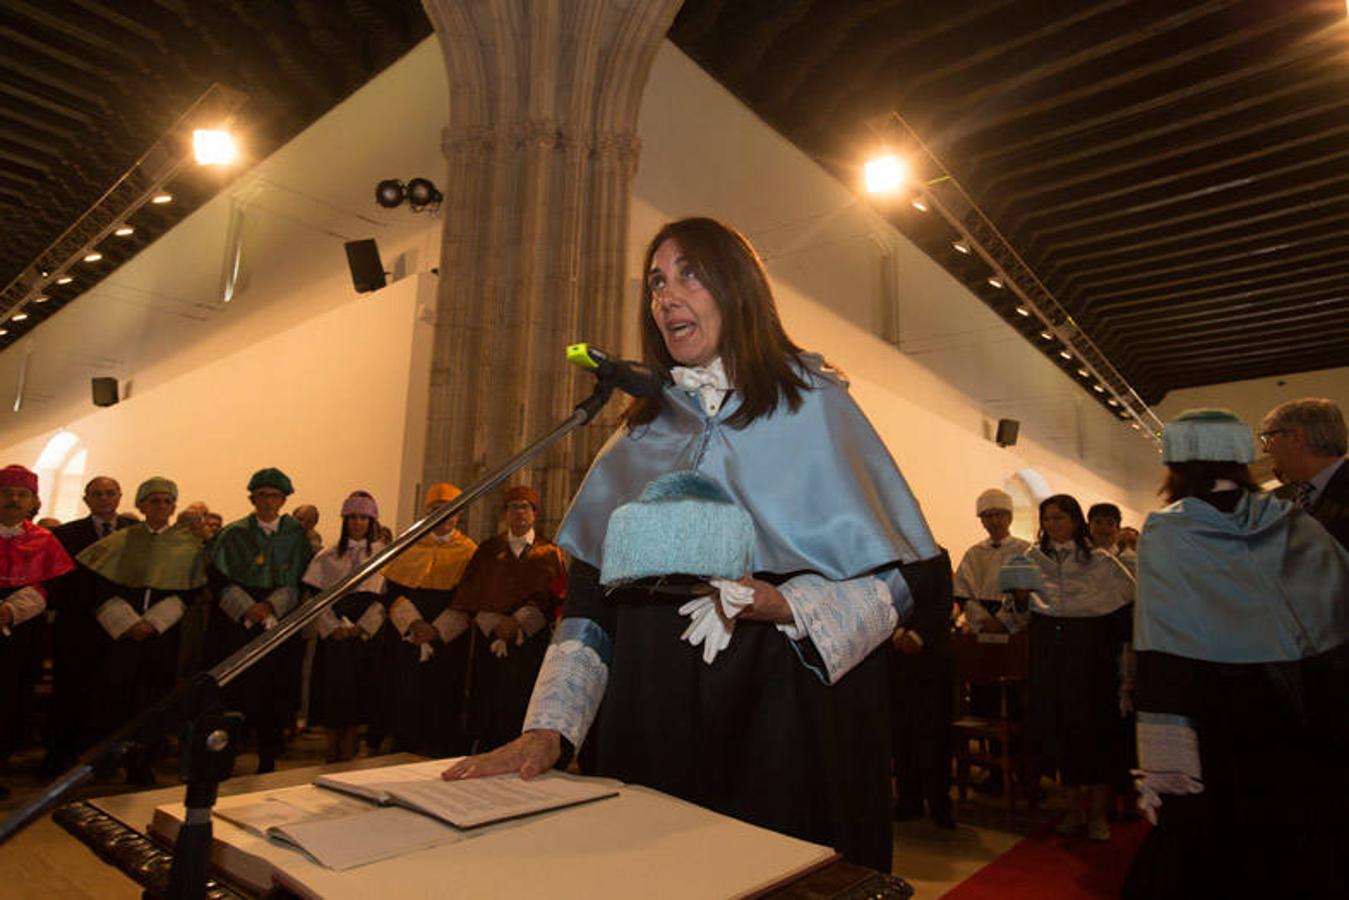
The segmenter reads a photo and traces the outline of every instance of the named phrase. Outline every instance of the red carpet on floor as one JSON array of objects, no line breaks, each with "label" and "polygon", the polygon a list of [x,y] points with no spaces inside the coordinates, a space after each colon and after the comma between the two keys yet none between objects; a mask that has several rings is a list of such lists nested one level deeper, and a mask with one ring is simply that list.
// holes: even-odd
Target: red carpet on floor
[{"label": "red carpet on floor", "polygon": [[988,897],[1003,900],[1026,900],[1118,897],[1130,865],[1150,826],[1145,820],[1112,823],[1112,840],[1104,843],[1090,842],[1083,835],[1067,838],[1055,834],[1050,826],[1043,833],[1026,838],[944,895],[944,900],[983,900]]}]

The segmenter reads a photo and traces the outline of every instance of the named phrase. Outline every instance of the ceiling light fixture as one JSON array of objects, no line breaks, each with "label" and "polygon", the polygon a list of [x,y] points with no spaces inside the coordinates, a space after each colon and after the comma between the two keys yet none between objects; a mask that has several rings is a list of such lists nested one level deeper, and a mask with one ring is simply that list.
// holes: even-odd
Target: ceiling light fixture
[{"label": "ceiling light fixture", "polygon": [[194,129],[193,134],[193,150],[196,161],[201,165],[228,165],[234,162],[237,157],[237,148],[231,135],[227,131],[216,129]]},{"label": "ceiling light fixture", "polygon": [[952,245],[954,249],[963,254],[969,254],[971,251],[969,245],[963,240],[954,241]]},{"label": "ceiling light fixture", "polygon": [[1021,316],[1025,317],[1029,317],[1031,314],[1030,310],[1024,306],[1018,305],[1015,309],[1016,313]]},{"label": "ceiling light fixture", "polygon": [[[994,288],[1001,289],[1004,287],[1004,283],[1000,277],[992,276],[987,279],[987,283]],[[1021,309],[1018,306],[1018,311]]]},{"label": "ceiling light fixture", "polygon": [[166,192],[161,192],[153,197],[150,201],[154,204],[161,205],[169,203],[173,201],[173,196]]},{"label": "ceiling light fixture", "polygon": [[1090,376],[1089,371],[1085,368],[1079,368],[1077,371],[1080,376],[1085,378]]},{"label": "ceiling light fixture", "polygon": [[101,253],[97,252],[91,252],[83,257],[83,261],[87,263],[92,263],[100,261],[103,257]]},{"label": "ceiling light fixture", "polygon": [[55,282],[58,285],[65,285],[70,283],[74,280],[72,276],[64,275],[57,278]]},{"label": "ceiling light fixture", "polygon": [[1040,331],[1040,337],[1044,340],[1053,340],[1053,335],[1048,331]]},{"label": "ceiling light fixture", "polygon": [[1105,393],[1105,388],[1100,384],[1093,384],[1093,390],[1098,393]]},{"label": "ceiling light fixture", "polygon": [[8,329],[0,328],[0,336],[3,336],[9,334]]},{"label": "ceiling light fixture", "polygon": [[1072,355],[1069,351],[1065,350],[1059,350],[1059,356],[1066,360],[1072,360]]},{"label": "ceiling light fixture", "polygon": [[1119,407],[1119,401],[1113,398],[1109,398],[1107,401],[1108,404],[1113,407]]},{"label": "ceiling light fixture", "polygon": [[908,179],[909,172],[907,163],[892,153],[868,160],[864,166],[864,178],[866,191],[873,194],[882,193],[891,193],[899,189]]},{"label": "ceiling light fixture", "polygon": [[28,318],[28,314],[20,312],[15,314],[11,317],[11,321],[18,322],[24,321]]},{"label": "ceiling light fixture", "polygon": [[927,212],[929,208],[928,204],[921,198],[915,198],[910,202],[913,208],[921,212]]},{"label": "ceiling light fixture", "polygon": [[123,225],[115,230],[114,235],[123,237],[133,235],[135,230],[134,227],[127,225]]},{"label": "ceiling light fixture", "polygon": [[33,298],[33,302],[38,303],[42,303],[46,302],[50,299],[48,295],[42,294],[38,294]]}]

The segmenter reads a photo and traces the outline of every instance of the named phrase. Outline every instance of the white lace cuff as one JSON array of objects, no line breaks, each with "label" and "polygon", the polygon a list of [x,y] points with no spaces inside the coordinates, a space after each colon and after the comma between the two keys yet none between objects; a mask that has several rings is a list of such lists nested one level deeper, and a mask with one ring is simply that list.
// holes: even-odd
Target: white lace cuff
[{"label": "white lace cuff", "polygon": [[475,614],[474,620],[477,626],[484,637],[493,637],[496,626],[508,617],[500,613],[484,611],[480,611]]},{"label": "white lace cuff", "polygon": [[372,602],[356,623],[363,633],[363,639],[368,640],[376,635],[382,627],[386,619],[386,615],[382,604],[378,602]]},{"label": "white lace cuff", "polygon": [[118,640],[130,628],[141,620],[141,616],[135,612],[128,602],[118,597],[114,597],[101,604],[95,612],[95,617],[108,635],[114,640]]},{"label": "white lace cuff", "polygon": [[[802,662],[827,684],[834,684],[882,643],[890,638],[899,620],[889,587],[879,578],[869,576],[838,582],[810,573],[793,578],[779,587],[793,612],[798,632],[803,631],[811,640],[825,668],[821,671],[802,656]],[[790,626],[778,625],[779,630],[790,637],[793,631]],[[801,654],[794,640],[793,647]]]},{"label": "white lace cuff", "polygon": [[388,614],[389,620],[400,635],[406,636],[410,627],[416,622],[423,620],[415,605],[406,597],[398,596],[390,606]]},{"label": "white lace cuff", "polygon": [[163,599],[153,605],[143,616],[143,620],[149,623],[161,634],[165,633],[177,624],[183,616],[186,608],[184,603],[178,596],[174,595]]},{"label": "white lace cuff", "polygon": [[450,643],[464,633],[469,628],[469,620],[467,615],[459,610],[447,608],[430,623],[436,629],[445,645]]},{"label": "white lace cuff", "polygon": [[532,637],[548,625],[547,620],[541,610],[532,605],[526,604],[518,609],[513,616],[526,636]]},{"label": "white lace cuff", "polygon": [[12,625],[19,625],[41,614],[46,608],[46,598],[39,589],[31,585],[16,589],[2,601],[10,606],[12,617]]},{"label": "white lace cuff", "polygon": [[341,622],[330,606],[321,612],[315,623],[317,631],[318,637],[325,640],[338,628],[341,627]]},{"label": "white lace cuff", "polygon": [[229,584],[222,591],[218,602],[222,612],[233,621],[239,622],[245,614],[256,602],[251,595],[238,585]]},{"label": "white lace cuff", "polygon": [[266,601],[271,606],[276,619],[281,619],[296,606],[298,598],[298,589],[291,587],[281,587],[274,590],[266,597]]},{"label": "white lace cuff", "polygon": [[549,729],[559,731],[577,750],[581,746],[593,722],[606,688],[609,671],[607,660],[612,652],[610,640],[597,623],[589,619],[571,618],[562,620],[548,648],[533,690],[522,730]]}]

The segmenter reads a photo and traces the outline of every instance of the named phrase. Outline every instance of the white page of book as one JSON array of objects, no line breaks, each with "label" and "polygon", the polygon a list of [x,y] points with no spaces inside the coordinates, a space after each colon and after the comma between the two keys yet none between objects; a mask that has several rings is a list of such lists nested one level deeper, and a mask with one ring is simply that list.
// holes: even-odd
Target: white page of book
[{"label": "white page of book", "polygon": [[315,779],[315,784],[329,788],[343,790],[381,801],[385,799],[380,788],[385,783],[439,779],[442,772],[462,757],[453,757],[400,765],[321,775]]},{"label": "white page of book", "polygon": [[513,774],[447,782],[440,779],[381,784],[379,788],[387,795],[406,805],[465,828],[611,796],[618,792],[617,783],[611,783],[571,779],[561,773],[549,773],[527,782]]},{"label": "white page of book", "polygon": [[271,835],[299,847],[325,867],[340,871],[462,840],[462,832],[435,819],[397,807],[366,807],[364,812],[354,815],[297,822],[272,828]]},{"label": "white page of book", "polygon": [[257,794],[248,795],[248,802],[230,802],[235,798],[222,798],[213,809],[215,815],[263,836],[269,828],[316,820],[361,814],[370,811],[371,807],[367,802],[339,793],[316,791],[307,786],[286,788],[268,792],[259,799]]}]

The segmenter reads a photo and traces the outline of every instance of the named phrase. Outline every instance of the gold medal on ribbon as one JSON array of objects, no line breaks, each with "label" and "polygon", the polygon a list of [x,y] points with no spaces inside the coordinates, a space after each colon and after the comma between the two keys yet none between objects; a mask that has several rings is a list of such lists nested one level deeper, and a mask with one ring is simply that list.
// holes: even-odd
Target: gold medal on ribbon
[{"label": "gold medal on ribbon", "polygon": [[265,554],[259,553],[255,560],[255,565],[260,567],[265,564]]}]

